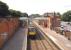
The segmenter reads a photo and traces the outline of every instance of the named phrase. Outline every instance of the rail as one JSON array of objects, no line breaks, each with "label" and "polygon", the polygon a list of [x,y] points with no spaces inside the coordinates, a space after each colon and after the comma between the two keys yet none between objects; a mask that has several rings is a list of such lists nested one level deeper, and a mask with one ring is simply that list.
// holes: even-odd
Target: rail
[{"label": "rail", "polygon": [[61,50],[55,46],[48,38],[49,37],[45,36],[41,30],[38,30],[38,28],[34,28],[36,29],[36,35],[33,37],[29,36],[31,37],[28,37],[28,39],[27,50]]}]

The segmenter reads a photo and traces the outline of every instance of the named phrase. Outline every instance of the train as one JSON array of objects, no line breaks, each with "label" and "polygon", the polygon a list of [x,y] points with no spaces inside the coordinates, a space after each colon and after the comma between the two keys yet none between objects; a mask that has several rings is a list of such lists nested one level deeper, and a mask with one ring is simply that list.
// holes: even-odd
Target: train
[{"label": "train", "polygon": [[37,29],[36,31],[35,27],[29,27],[28,32],[28,36],[31,38],[35,38],[35,37],[37,34]]}]

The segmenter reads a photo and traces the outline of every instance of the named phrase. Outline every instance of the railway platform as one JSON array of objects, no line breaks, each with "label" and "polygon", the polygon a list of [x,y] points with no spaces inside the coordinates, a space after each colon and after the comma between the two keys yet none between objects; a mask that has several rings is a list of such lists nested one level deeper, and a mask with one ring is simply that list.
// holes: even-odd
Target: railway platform
[{"label": "railway platform", "polygon": [[48,28],[45,28],[39,25],[37,22],[33,21],[34,24],[37,28],[43,32],[43,34],[45,34],[55,45],[59,47],[60,50],[71,50],[71,42],[65,37],[59,34],[58,34],[54,31]]},{"label": "railway platform", "polygon": [[3,48],[3,50],[26,50],[27,44],[27,32],[28,32],[27,28],[22,29],[24,28],[20,28],[15,34],[12,39],[7,42]]}]

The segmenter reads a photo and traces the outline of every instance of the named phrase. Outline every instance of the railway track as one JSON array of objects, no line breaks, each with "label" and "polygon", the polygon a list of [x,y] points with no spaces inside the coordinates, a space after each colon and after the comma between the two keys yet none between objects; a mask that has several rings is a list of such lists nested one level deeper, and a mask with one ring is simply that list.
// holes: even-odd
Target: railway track
[{"label": "railway track", "polygon": [[37,36],[36,34],[35,38],[31,39],[30,36],[28,39],[27,50],[60,50],[58,47],[47,38],[46,35],[44,35],[39,29],[37,32]]}]

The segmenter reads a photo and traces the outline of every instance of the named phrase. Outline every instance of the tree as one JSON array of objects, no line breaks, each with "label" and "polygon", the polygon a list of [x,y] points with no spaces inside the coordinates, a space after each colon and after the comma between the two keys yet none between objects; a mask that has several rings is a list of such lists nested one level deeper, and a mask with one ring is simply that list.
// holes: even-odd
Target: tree
[{"label": "tree", "polygon": [[11,16],[14,17],[28,17],[28,14],[27,13],[23,13],[19,11],[11,9],[9,11]]},{"label": "tree", "polygon": [[71,21],[71,10],[68,11],[63,14],[61,19],[64,21],[69,21],[67,22]]},{"label": "tree", "polygon": [[41,15],[39,14],[32,14],[29,16],[34,18],[37,17],[41,17]]},{"label": "tree", "polygon": [[1,0],[0,3],[0,17],[4,17],[8,15],[9,13],[8,7],[9,8],[7,4],[2,2]]},{"label": "tree", "polygon": [[26,13],[21,13],[21,17],[28,17],[28,14]]},{"label": "tree", "polygon": [[19,11],[14,10],[10,9],[9,11],[11,16],[16,17],[20,17],[21,16],[21,12]]},{"label": "tree", "polygon": [[61,17],[61,15],[58,11],[57,14],[57,15]]}]

